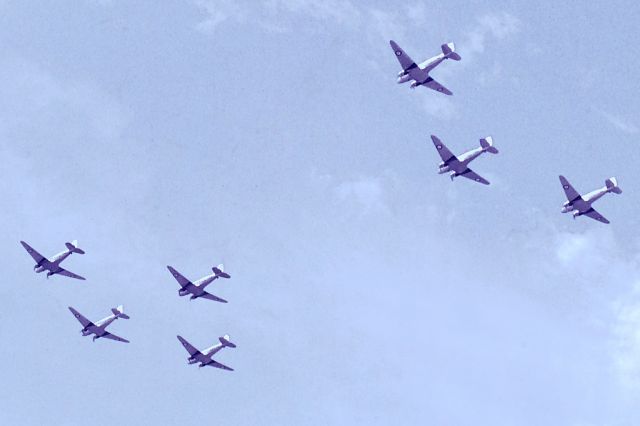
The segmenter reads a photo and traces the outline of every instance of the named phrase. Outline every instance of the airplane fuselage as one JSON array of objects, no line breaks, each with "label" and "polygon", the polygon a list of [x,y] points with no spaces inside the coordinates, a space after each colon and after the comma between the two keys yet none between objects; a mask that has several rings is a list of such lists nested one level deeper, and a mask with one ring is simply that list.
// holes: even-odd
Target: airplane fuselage
[{"label": "airplane fuselage", "polygon": [[117,316],[113,314],[109,316],[102,319],[98,321],[94,324],[90,324],[86,327],[81,330],[81,334],[84,336],[88,336],[92,334],[94,335],[93,339],[94,341],[102,336],[106,333],[106,327],[118,318]]},{"label": "airplane fuselage", "polygon": [[187,288],[183,288],[178,291],[179,296],[184,296],[191,295],[191,300],[195,299],[201,296],[204,292],[205,287],[218,278],[217,274],[213,273],[198,280],[194,282]]},{"label": "airplane fuselage", "polygon": [[572,212],[575,217],[589,210],[592,204],[606,194],[612,191],[613,188],[608,188],[605,186],[581,196],[583,203],[580,203],[582,208],[577,208],[569,201],[565,202],[561,211],[563,213],[567,213]]},{"label": "airplane fuselage", "polygon": [[53,275],[60,271],[59,264],[72,254],[71,250],[66,250],[55,255],[50,259],[44,259],[39,263],[34,266],[34,270],[37,274],[45,271],[49,271],[48,276]]},{"label": "airplane fuselage", "polygon": [[[422,63],[417,65],[421,69],[426,71],[428,78],[428,73],[446,59],[449,59],[442,53],[427,60]],[[410,75],[405,69],[398,74],[397,84],[402,84],[413,80]],[[424,82],[419,82],[415,81],[412,84],[412,89]]]},{"label": "airplane fuselage", "polygon": [[468,151],[461,155],[456,157],[458,161],[457,166],[455,169],[452,166],[453,161],[448,164],[444,162],[440,162],[438,169],[438,173],[441,174],[452,172],[452,176],[454,176],[466,169],[469,164],[487,150],[483,148],[479,147]]}]

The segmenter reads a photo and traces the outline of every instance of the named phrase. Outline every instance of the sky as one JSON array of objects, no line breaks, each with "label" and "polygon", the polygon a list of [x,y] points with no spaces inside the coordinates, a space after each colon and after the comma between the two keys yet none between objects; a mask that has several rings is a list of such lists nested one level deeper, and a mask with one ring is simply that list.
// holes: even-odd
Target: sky
[{"label": "sky", "polygon": [[[0,190],[2,195],[0,250],[4,263],[0,318],[0,423],[30,425],[196,424],[215,422],[238,425],[390,424],[619,426],[640,424],[640,242],[637,213],[640,173],[636,163],[640,133],[638,4],[629,0],[577,5],[551,1],[417,1],[411,2],[331,0],[37,1],[0,1]],[[438,54],[442,43],[453,41],[463,61],[442,63],[431,75],[455,93],[452,97],[395,83],[399,67],[387,42],[395,39],[417,62]],[[439,159],[428,137],[437,134],[456,154],[477,146],[479,138],[491,135],[500,154],[476,159],[472,168],[493,183],[487,187],[437,174]],[[557,175],[564,174],[581,193],[603,186],[605,178],[616,176],[624,193],[604,196],[595,206],[612,224],[559,214],[565,200]],[[72,255],[62,266],[87,278],[86,282],[32,273],[33,262],[18,242],[24,239],[46,256],[59,252],[74,238],[87,255]],[[168,264],[195,281],[221,262],[232,276],[207,288],[229,304],[179,298]],[[82,337],[68,305],[97,321],[121,303],[132,319],[111,324],[111,331],[132,341],[128,344]],[[205,349],[227,332],[238,348],[222,350],[215,359],[236,369],[232,372],[189,366],[176,334]]]}]

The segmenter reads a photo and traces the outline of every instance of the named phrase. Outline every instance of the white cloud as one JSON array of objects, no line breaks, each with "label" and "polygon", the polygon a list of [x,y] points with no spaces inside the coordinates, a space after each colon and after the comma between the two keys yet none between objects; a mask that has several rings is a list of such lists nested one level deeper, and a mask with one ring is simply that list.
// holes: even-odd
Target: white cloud
[{"label": "white cloud", "polygon": [[467,63],[476,55],[484,52],[488,43],[492,38],[496,40],[502,40],[519,32],[521,24],[520,20],[514,16],[505,12],[500,13],[489,14],[478,17],[476,27],[469,31],[461,43],[462,51],[464,51],[464,59]]},{"label": "white cloud", "polygon": [[426,96],[423,97],[424,100],[423,105],[425,111],[430,115],[438,118],[442,120],[450,120],[456,117],[459,114],[453,101],[450,97],[443,96],[439,94],[435,95],[426,89]]},{"label": "white cloud", "polygon": [[360,205],[366,212],[376,209],[386,209],[384,198],[384,191],[380,179],[369,177],[364,177],[353,180],[344,182],[338,185],[335,189],[335,193],[340,200],[345,201],[354,201]]},{"label": "white cloud", "polygon": [[614,365],[619,381],[626,387],[633,392],[640,392],[640,283],[637,283],[631,295],[625,296],[625,301],[616,305],[616,309],[617,323],[614,329],[615,337],[615,348]]},{"label": "white cloud", "polygon": [[639,130],[637,126],[618,116],[597,108],[594,109],[601,115],[613,126],[617,129],[625,133],[630,134],[636,134]]},{"label": "white cloud", "polygon": [[196,28],[205,33],[212,33],[224,22],[228,20],[234,20],[238,22],[241,22],[247,18],[248,10],[241,2],[232,0],[196,0],[195,4],[205,12],[206,18],[197,24]]}]

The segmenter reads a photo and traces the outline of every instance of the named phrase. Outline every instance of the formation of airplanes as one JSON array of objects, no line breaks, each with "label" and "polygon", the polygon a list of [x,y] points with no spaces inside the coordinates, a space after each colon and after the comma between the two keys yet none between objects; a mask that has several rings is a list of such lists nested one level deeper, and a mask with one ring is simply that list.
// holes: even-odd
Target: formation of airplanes
[{"label": "formation of airplanes", "polygon": [[[79,249],[77,240],[73,241],[65,243],[66,250],[47,258],[42,255],[25,242],[19,241],[23,247],[36,263],[33,270],[38,273],[47,271],[47,278],[53,275],[59,275],[82,280],[86,279],[61,267],[60,263],[73,254],[85,254],[85,250]],[[230,274],[224,271],[224,266],[220,264],[212,268],[212,273],[192,282],[186,278],[171,266],[166,266],[180,286],[179,296],[191,295],[190,300],[201,298],[226,303],[227,301],[205,291],[206,287],[214,281],[221,278],[227,279],[232,278]],[[130,319],[129,315],[125,314],[123,305],[111,309],[111,314],[106,317],[94,322],[90,320],[73,307],[69,305],[68,309],[82,326],[80,332],[82,336],[93,336],[92,341],[102,338],[126,343],[130,341],[106,330],[117,319]],[[218,338],[219,343],[202,351],[198,350],[183,338],[178,336],[179,341],[190,354],[188,364],[200,363],[199,367],[210,366],[229,371],[234,369],[212,359],[215,354],[225,347],[236,348],[235,344],[231,342],[228,334]]]},{"label": "formation of airplanes", "polygon": [[[424,86],[447,95],[452,95],[452,92],[432,78],[429,73],[448,58],[459,62],[462,58],[455,50],[455,46],[452,42],[441,45],[441,53],[417,65],[394,40],[390,40],[390,45],[402,69],[398,74],[397,83],[402,84],[411,81],[410,87],[413,89],[419,86]],[[488,186],[490,182],[472,170],[467,165],[485,152],[497,154],[498,150],[493,145],[493,141],[490,136],[480,139],[480,146],[456,157],[437,136],[431,135],[432,141],[442,160],[438,167],[438,174],[449,173],[452,182],[458,175]],[[604,195],[611,192],[618,194],[622,193],[614,176],[605,181],[605,186],[581,196],[571,185],[563,175],[559,177],[567,199],[562,208],[561,213],[572,213],[574,219],[579,216],[586,216],[606,224],[611,223],[592,207],[593,203]]]},{"label": "formation of airplanes", "polygon": [[[430,74],[438,65],[449,59],[460,61],[461,57],[455,50],[454,42],[441,45],[441,53],[419,64],[415,63],[395,41],[391,40],[390,45],[402,69],[398,74],[397,83],[401,84],[409,82],[412,89],[423,86],[447,95],[453,95],[451,91],[433,79]],[[488,180],[469,168],[470,163],[485,153],[498,154],[498,149],[494,146],[492,137],[488,136],[480,139],[479,146],[455,156],[444,143],[436,135],[431,135],[432,142],[441,159],[438,168],[438,174],[449,174],[451,181],[460,176],[485,185],[491,185]],[[592,207],[593,203],[608,193],[622,194],[615,177],[607,178],[603,187],[583,195],[579,194],[564,176],[560,175],[559,178],[567,200],[562,206],[561,213],[571,213],[573,217],[585,216],[606,224],[611,223]],[[36,263],[33,268],[36,273],[46,272],[47,279],[55,274],[81,280],[85,278],[61,267],[61,263],[74,253],[84,255],[85,251],[79,248],[77,240],[65,243],[66,249],[48,258],[41,254],[23,240],[19,242]],[[223,303],[228,301],[205,291],[206,287],[219,278],[228,279],[232,277],[225,270],[221,264],[212,268],[212,273],[192,282],[171,266],[166,267],[181,287],[178,291],[179,297],[190,296],[190,300],[201,298]],[[123,306],[111,308],[111,315],[93,323],[70,305],[68,309],[82,326],[80,333],[84,336],[92,335],[92,341],[102,338],[126,343],[130,341],[105,330],[117,319],[131,319],[124,311]],[[237,348],[228,335],[218,337],[218,343],[201,351],[178,334],[177,338],[188,353],[187,364],[199,363],[199,367],[210,366],[229,371],[234,370],[212,358],[224,348]]]}]

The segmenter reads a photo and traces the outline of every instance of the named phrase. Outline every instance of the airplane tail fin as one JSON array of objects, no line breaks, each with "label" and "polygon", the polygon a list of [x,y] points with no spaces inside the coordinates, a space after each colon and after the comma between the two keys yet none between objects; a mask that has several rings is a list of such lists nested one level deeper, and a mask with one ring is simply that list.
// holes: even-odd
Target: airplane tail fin
[{"label": "airplane tail fin", "polygon": [[609,192],[613,192],[617,194],[621,194],[622,192],[618,185],[617,180],[615,177],[611,177],[605,181],[606,186],[609,191]]},{"label": "airplane tail fin", "polygon": [[224,272],[224,266],[223,264],[219,264],[218,266],[212,268],[212,270],[216,275],[216,276],[224,278],[229,278],[231,277],[228,273]]},{"label": "airplane tail fin", "polygon": [[85,251],[81,250],[83,249],[78,248],[78,244],[77,240],[73,240],[72,242],[66,242],[65,245],[68,250],[73,253],[84,254],[85,254]]},{"label": "airplane tail fin", "polygon": [[230,341],[230,336],[228,335],[224,335],[224,336],[219,338],[220,343],[225,347],[235,348],[236,346],[235,344]]},{"label": "airplane tail fin", "polygon": [[481,146],[484,150],[493,154],[497,154],[499,152],[498,149],[493,146],[493,141],[491,136],[487,136],[487,137],[480,139],[480,144]]},{"label": "airplane tail fin", "polygon": [[112,314],[116,316],[117,318],[130,319],[130,317],[126,314],[125,314],[123,309],[123,305],[120,305],[116,308],[112,308],[111,310]]},{"label": "airplane tail fin", "polygon": [[455,47],[454,43],[450,42],[451,43],[443,44],[441,47],[443,53],[447,58],[459,61],[461,60],[461,56],[457,53],[455,51]]}]

